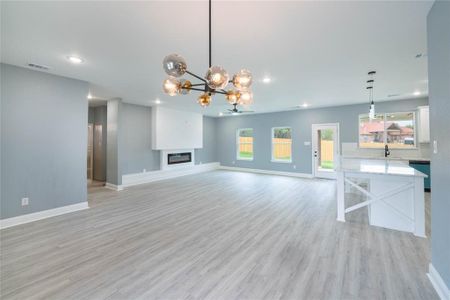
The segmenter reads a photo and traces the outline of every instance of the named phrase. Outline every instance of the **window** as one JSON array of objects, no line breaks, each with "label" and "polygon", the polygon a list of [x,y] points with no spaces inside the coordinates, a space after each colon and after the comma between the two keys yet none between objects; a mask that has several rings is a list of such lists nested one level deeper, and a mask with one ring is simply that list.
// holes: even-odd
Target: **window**
[{"label": "window", "polygon": [[272,128],[272,161],[279,162],[292,162],[292,146],[291,127],[278,127],[276,128]]},{"label": "window", "polygon": [[394,149],[412,149],[416,148],[415,119],[415,112],[403,112],[401,113],[391,113],[377,114],[373,120],[370,120],[367,114],[359,116],[359,146],[362,148],[384,148],[385,144]]},{"label": "window", "polygon": [[237,132],[237,159],[240,160],[253,160],[253,129],[251,128],[247,128],[243,129],[238,129]]}]

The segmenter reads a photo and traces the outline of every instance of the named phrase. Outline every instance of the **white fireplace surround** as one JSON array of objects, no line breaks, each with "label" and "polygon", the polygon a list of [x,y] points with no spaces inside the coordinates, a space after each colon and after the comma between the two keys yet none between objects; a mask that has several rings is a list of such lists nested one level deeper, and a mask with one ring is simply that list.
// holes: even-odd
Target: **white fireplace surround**
[{"label": "white fireplace surround", "polygon": [[[194,149],[177,149],[173,150],[161,150],[160,153],[160,164],[161,170],[168,170],[179,169],[189,167],[191,167],[195,165],[195,153]],[[175,154],[178,153],[191,153],[191,162],[173,164],[169,165],[168,162],[168,155],[171,154]]]}]

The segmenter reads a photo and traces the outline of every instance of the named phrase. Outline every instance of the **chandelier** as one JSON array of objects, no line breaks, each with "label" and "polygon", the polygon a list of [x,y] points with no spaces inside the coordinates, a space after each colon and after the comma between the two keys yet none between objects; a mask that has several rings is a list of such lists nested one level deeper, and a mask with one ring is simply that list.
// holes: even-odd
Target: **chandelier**
[{"label": "chandelier", "polygon": [[[198,98],[198,102],[202,107],[206,107],[210,105],[213,95],[218,94],[223,94],[227,102],[232,105],[248,105],[253,103],[253,95],[250,87],[252,83],[252,75],[250,71],[242,69],[231,78],[225,69],[216,65],[212,66],[211,35],[211,0],[209,0],[209,67],[204,78],[189,71],[185,59],[177,54],[171,54],[165,57],[163,61],[163,69],[169,76],[163,83],[163,91],[170,96],[180,95],[186,95],[193,91],[197,91],[202,92]],[[181,78],[185,73],[197,79],[201,83],[194,83],[189,80]],[[231,82],[234,88],[226,89],[226,87]]]}]

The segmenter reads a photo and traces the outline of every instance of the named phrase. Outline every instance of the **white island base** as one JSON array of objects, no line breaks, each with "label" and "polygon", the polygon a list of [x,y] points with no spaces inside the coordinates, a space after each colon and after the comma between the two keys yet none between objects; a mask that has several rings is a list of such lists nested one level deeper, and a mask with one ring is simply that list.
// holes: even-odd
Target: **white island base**
[{"label": "white island base", "polygon": [[[370,225],[414,233],[414,235],[421,237],[426,237],[425,232],[424,180],[426,175],[410,167],[403,162],[383,160],[374,160],[346,159],[341,161],[340,166],[337,171],[337,220],[345,223],[345,214],[367,206]],[[353,187],[367,197],[365,201],[349,207],[345,208],[345,197],[346,187]],[[367,189],[357,184],[362,181],[368,183]]]}]

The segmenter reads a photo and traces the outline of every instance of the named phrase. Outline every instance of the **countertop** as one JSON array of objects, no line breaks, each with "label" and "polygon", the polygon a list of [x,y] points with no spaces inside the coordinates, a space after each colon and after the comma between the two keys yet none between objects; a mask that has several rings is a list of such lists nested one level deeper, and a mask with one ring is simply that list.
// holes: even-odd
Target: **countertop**
[{"label": "countertop", "polygon": [[403,157],[389,156],[385,158],[381,156],[377,157],[378,156],[371,156],[351,155],[343,155],[342,158],[345,159],[355,159],[374,160],[379,160],[398,161],[404,161],[406,162],[413,161],[430,162],[430,158],[422,157]]},{"label": "countertop", "polygon": [[392,159],[370,159],[348,158],[343,157],[341,160],[340,165],[337,169],[338,172],[345,172],[364,173],[368,174],[389,175],[408,176],[423,177],[425,178],[429,176],[411,167],[405,162],[400,161]]}]

